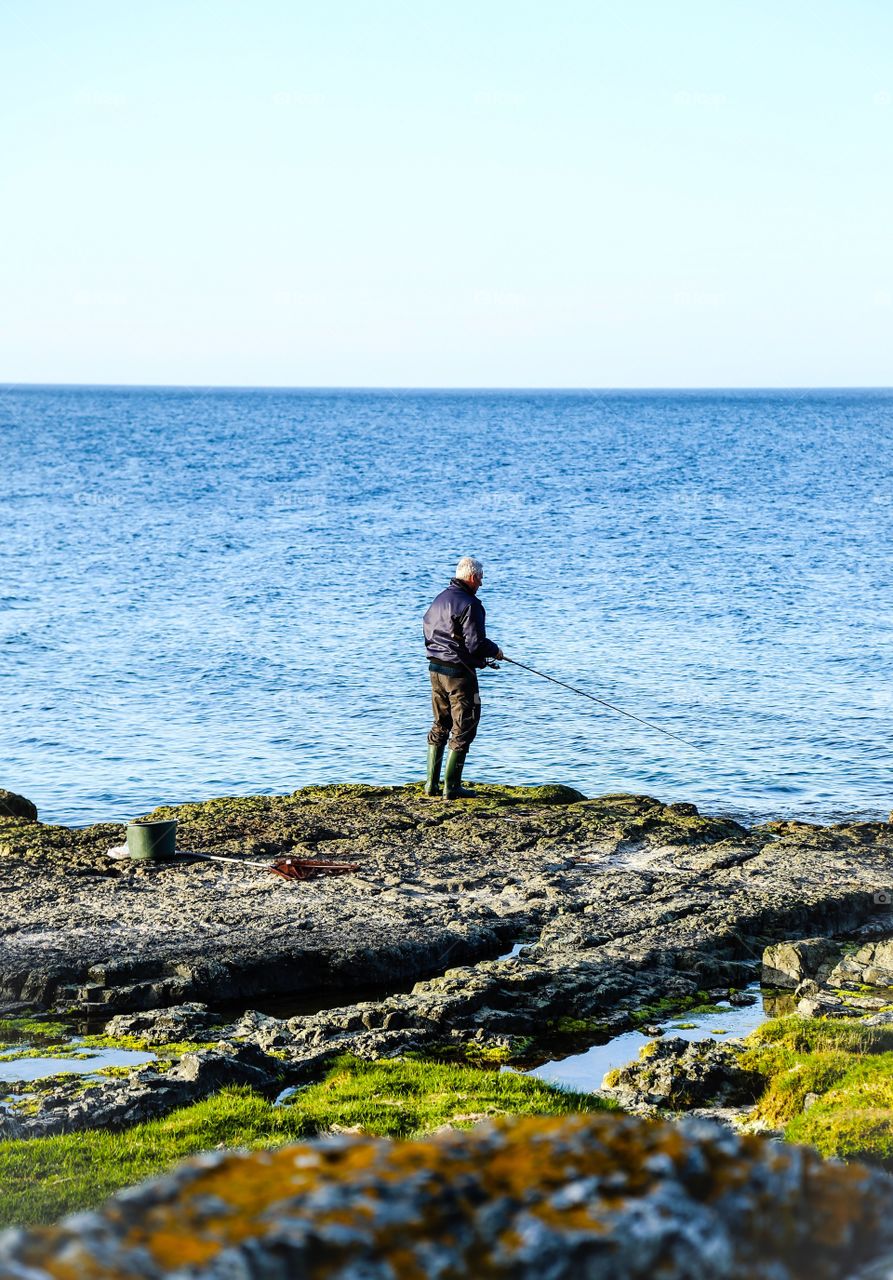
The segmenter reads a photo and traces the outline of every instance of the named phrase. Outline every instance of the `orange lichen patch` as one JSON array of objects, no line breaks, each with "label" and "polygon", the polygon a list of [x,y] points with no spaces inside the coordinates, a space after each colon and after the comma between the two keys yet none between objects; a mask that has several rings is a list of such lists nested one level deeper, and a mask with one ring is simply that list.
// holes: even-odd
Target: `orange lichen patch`
[{"label": "orange lichen patch", "polygon": [[836,1247],[844,1244],[850,1239],[857,1216],[854,1208],[861,1205],[863,1216],[871,1207],[863,1195],[867,1179],[866,1170],[853,1166],[830,1166],[814,1161],[809,1164],[804,1172],[804,1178],[808,1185],[808,1196],[816,1211],[815,1232],[815,1244]]},{"label": "orange lichen patch", "polygon": [[116,1273],[98,1263],[85,1252],[68,1247],[65,1258],[51,1258],[47,1260],[41,1256],[34,1255],[29,1261],[32,1266],[40,1265],[44,1271],[56,1280],[115,1280]]},{"label": "orange lichen patch", "polygon": [[[204,1254],[194,1262],[205,1262],[222,1250],[262,1232],[257,1221],[271,1205],[306,1191],[329,1172],[324,1166],[337,1163],[337,1157],[348,1153],[326,1150],[318,1151],[319,1161],[302,1160],[291,1147],[277,1151],[260,1153],[252,1157],[234,1155],[214,1169],[198,1177],[190,1186],[188,1199],[175,1205],[163,1204],[152,1210],[144,1223],[131,1229],[126,1240],[128,1245],[144,1244],[160,1265],[169,1267],[183,1261],[177,1254],[185,1233]],[[349,1167],[354,1174],[368,1167],[374,1155],[374,1148],[349,1148]],[[208,1215],[201,1204],[208,1196],[228,1207],[228,1213]]]},{"label": "orange lichen patch", "polygon": [[389,1251],[388,1256],[391,1267],[398,1280],[427,1280],[427,1274],[413,1253],[405,1247],[395,1246]]},{"label": "orange lichen patch", "polygon": [[549,1203],[538,1205],[534,1212],[537,1218],[546,1225],[563,1232],[582,1231],[580,1232],[603,1234],[607,1229],[604,1223],[593,1215],[593,1208],[602,1206],[579,1205],[564,1207],[558,1207]]},{"label": "orange lichen patch", "polygon": [[235,1155],[198,1178],[191,1189],[194,1196],[218,1196],[237,1212],[255,1213],[277,1198],[277,1193],[289,1187],[289,1195],[332,1175],[337,1170],[339,1175],[363,1172],[374,1158],[374,1146],[358,1143],[346,1148],[321,1148],[312,1153],[319,1158],[309,1164],[306,1149],[285,1147],[277,1151],[263,1152],[247,1160],[251,1170],[246,1170],[246,1156]]},{"label": "orange lichen patch", "polygon": [[[125,1200],[105,1211],[99,1236],[105,1258],[110,1234],[122,1259],[152,1258],[160,1276],[187,1266],[202,1274],[222,1250],[252,1239],[261,1250],[265,1236],[286,1229],[292,1247],[307,1250],[302,1272],[311,1280],[337,1277],[361,1258],[387,1259],[396,1280],[425,1280],[431,1247],[450,1255],[445,1275],[491,1278],[532,1273],[525,1259],[539,1230],[558,1247],[624,1254],[628,1211],[633,1202],[646,1196],[672,1239],[675,1214],[692,1215],[725,1235],[743,1261],[735,1276],[750,1275],[748,1259],[783,1259],[791,1275],[821,1280],[840,1273],[834,1261],[862,1251],[893,1216],[893,1193],[879,1175],[857,1168],[826,1165],[811,1152],[796,1148],[779,1152],[757,1138],[742,1139],[705,1129],[695,1132],[630,1116],[599,1113],[561,1118],[529,1118],[419,1142],[394,1143],[362,1138],[225,1157],[210,1167],[186,1166],[177,1173],[178,1195],[165,1186],[153,1201],[150,1188],[137,1209]],[[108,1280],[129,1271],[73,1264],[65,1252],[76,1239],[64,1226],[30,1236],[26,1260],[58,1280]]]},{"label": "orange lichen patch", "polygon": [[[322,1182],[356,1185],[378,1199],[388,1186],[423,1177],[432,1192],[447,1186],[454,1188],[461,1204],[464,1184],[486,1198],[504,1197],[528,1205],[543,1224],[565,1230],[604,1231],[597,1211],[602,1203],[558,1209],[547,1198],[574,1179],[624,1172],[626,1184],[612,1206],[619,1207],[631,1196],[643,1195],[657,1178],[646,1162],[650,1156],[663,1155],[676,1164],[685,1159],[686,1143],[679,1129],[605,1117],[578,1116],[565,1119],[523,1119],[501,1129],[502,1141],[493,1141],[481,1152],[461,1142],[432,1140],[394,1145],[368,1140],[319,1149],[315,1161],[289,1148],[251,1158],[235,1156],[193,1180],[183,1201],[157,1206],[140,1225],[128,1232],[128,1245],[144,1244],[162,1266],[181,1264],[184,1233],[197,1242],[189,1261],[204,1262],[221,1250],[263,1232],[262,1217],[270,1218],[276,1205],[310,1194]],[[748,1168],[718,1157],[710,1162],[711,1196],[748,1178]],[[368,1205],[362,1214],[329,1208],[313,1217],[316,1227],[345,1226],[373,1215]],[[208,1198],[227,1206],[227,1211],[209,1216],[202,1207]],[[435,1224],[429,1217],[418,1229],[429,1233]],[[383,1248],[390,1233],[378,1231],[377,1242]],[[408,1224],[401,1227],[401,1235],[414,1232]],[[374,1173],[371,1189],[363,1175]]]},{"label": "orange lichen patch", "polygon": [[220,1252],[220,1243],[212,1239],[185,1234],[182,1228],[173,1227],[153,1234],[150,1243],[151,1252],[158,1263],[166,1268],[175,1268],[179,1266],[198,1265],[208,1262]]}]

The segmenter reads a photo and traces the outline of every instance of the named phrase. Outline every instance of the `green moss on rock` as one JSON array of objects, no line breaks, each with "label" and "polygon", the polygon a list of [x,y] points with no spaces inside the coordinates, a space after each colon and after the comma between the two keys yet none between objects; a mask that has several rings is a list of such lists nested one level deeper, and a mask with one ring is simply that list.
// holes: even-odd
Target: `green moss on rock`
[{"label": "green moss on rock", "polygon": [[71,1036],[70,1027],[66,1024],[52,1019],[35,1017],[14,1017],[0,1020],[0,1040],[11,1043],[22,1042],[37,1042],[45,1044],[53,1044],[65,1041]]},{"label": "green moss on rock", "polygon": [[[447,824],[468,839],[493,842],[492,821],[501,809],[512,808],[530,832],[547,841],[623,841],[629,843],[693,845],[747,838],[745,830],[729,820],[703,817],[692,804],[664,804],[650,796],[614,794],[587,800],[581,792],[561,784],[521,787],[476,784],[477,798],[447,803],[424,796],[420,784],[390,787],[342,784],[303,788],[287,796],[222,797],[174,806],[160,806],[140,818],[178,819],[178,848],[270,858],[291,851],[335,857],[362,857],[365,850],[379,848],[382,841],[416,829]],[[106,857],[109,846],[124,842],[123,824],[101,823],[82,829],[47,825],[14,816],[0,823],[0,855],[76,869],[87,867],[115,875]]]}]

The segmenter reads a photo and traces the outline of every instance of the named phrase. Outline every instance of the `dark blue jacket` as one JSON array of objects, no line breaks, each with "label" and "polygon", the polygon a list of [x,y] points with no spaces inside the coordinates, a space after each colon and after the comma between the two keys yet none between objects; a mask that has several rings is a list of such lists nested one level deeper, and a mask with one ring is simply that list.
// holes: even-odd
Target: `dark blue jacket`
[{"label": "dark blue jacket", "polygon": [[424,615],[423,623],[426,652],[429,659],[443,663],[483,668],[487,659],[495,657],[499,647],[486,637],[485,609],[474,593],[462,579],[452,578],[448,587],[436,597]]}]

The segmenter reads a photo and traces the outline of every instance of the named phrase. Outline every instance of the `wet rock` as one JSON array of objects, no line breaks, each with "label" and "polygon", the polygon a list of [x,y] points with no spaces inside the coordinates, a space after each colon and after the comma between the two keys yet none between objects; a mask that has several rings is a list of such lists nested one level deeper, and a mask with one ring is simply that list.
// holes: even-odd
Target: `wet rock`
[{"label": "wet rock", "polygon": [[21,819],[29,823],[36,823],[38,818],[38,811],[36,806],[28,799],[14,792],[0,788],[0,824],[4,823],[9,819]]},{"label": "wet rock", "polygon": [[734,1007],[750,1007],[757,1003],[757,997],[750,993],[743,991],[730,992],[727,998],[730,1005]]},{"label": "wet rock", "polygon": [[145,1041],[149,1046],[177,1042],[203,1040],[208,1039],[212,1028],[219,1028],[219,1019],[203,1003],[194,1002],[128,1015],[118,1015],[107,1022],[103,1031],[110,1036],[133,1036]]},{"label": "wet rock", "polygon": [[0,1107],[0,1140],[14,1140],[28,1136],[21,1122],[15,1114]]},{"label": "wet rock", "polygon": [[168,1081],[180,1081],[197,1086],[206,1095],[226,1085],[239,1084],[248,1086],[262,1092],[279,1085],[284,1070],[277,1060],[250,1046],[235,1047],[224,1042],[216,1049],[186,1053],[166,1075]]},{"label": "wet rock", "polygon": [[448,1133],[420,1142],[395,1144],[349,1134],[296,1146],[248,1154],[211,1153],[114,1198],[104,1209],[66,1219],[59,1226],[7,1233],[0,1241],[0,1274],[13,1280],[45,1280],[59,1274],[202,1280],[302,1276],[349,1280],[400,1275],[489,1276],[496,1280],[649,1280],[658,1273],[665,1280],[839,1279],[893,1247],[893,1182],[868,1169],[824,1163],[811,1151],[794,1146],[782,1149],[755,1138],[741,1138],[704,1121],[657,1125],[632,1116],[604,1114],[557,1119],[533,1119]]},{"label": "wet rock", "polygon": [[[775,944],[765,949],[763,961],[763,980],[771,979],[777,984],[790,988],[798,974],[810,972],[814,975],[800,978],[794,987],[795,1011],[803,1018],[851,1018],[870,1013],[883,1014],[893,1003],[893,967],[893,940],[889,936],[877,937],[878,922],[871,922],[857,932],[874,938],[854,952],[840,955],[841,946],[828,939],[812,939]],[[865,988],[878,987],[876,995]]]},{"label": "wet rock", "polygon": [[28,1002],[16,1001],[7,1001],[5,1002],[0,1002],[0,1018],[5,1019],[22,1015],[34,1011],[34,1005]]},{"label": "wet rock", "polygon": [[798,984],[795,990],[794,995],[798,1000],[818,997],[821,993],[821,989],[818,983],[813,979],[806,979]]},{"label": "wet rock", "polygon": [[650,1111],[656,1109],[683,1111],[714,1105],[728,1107],[753,1104],[765,1085],[759,1074],[741,1067],[740,1049],[728,1043],[720,1044],[712,1040],[687,1041],[680,1037],[668,1036],[646,1046],[638,1060],[608,1074],[603,1085],[626,1109]]},{"label": "wet rock", "polygon": [[790,942],[779,942],[765,948],[762,960],[762,981],[764,985],[787,988],[795,988],[805,979],[815,977],[821,968],[831,957],[840,951],[828,938],[811,938]]}]

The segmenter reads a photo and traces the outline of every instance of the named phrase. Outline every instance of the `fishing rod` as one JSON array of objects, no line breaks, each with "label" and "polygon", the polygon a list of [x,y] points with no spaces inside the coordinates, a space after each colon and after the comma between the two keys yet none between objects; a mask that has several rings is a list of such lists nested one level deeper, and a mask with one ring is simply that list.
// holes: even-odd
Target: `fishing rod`
[{"label": "fishing rod", "polygon": [[544,679],[569,690],[638,723],[676,740],[696,750],[701,751],[705,749],[696,744],[651,722],[645,720],[587,692],[511,658],[503,653],[501,660],[528,671]]}]

